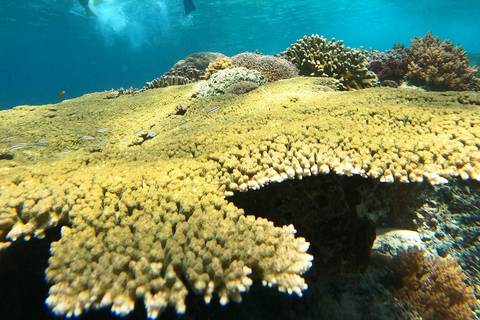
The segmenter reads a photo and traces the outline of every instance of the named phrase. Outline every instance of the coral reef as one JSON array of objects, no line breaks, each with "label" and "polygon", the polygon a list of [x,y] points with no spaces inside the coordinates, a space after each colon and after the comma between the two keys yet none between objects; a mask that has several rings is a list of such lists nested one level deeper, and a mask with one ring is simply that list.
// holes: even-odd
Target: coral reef
[{"label": "coral reef", "polygon": [[434,37],[430,31],[423,37],[417,37],[411,40],[411,47],[406,49],[406,51],[409,61],[406,77],[415,85],[424,86],[430,90],[443,91],[451,90],[458,91],[470,90],[478,88],[480,79],[476,78],[477,69],[473,67],[469,66],[469,61],[467,55],[462,46],[455,46],[450,40],[446,39],[441,42],[439,37]]},{"label": "coral reef", "polygon": [[381,82],[388,80],[395,81],[398,85],[402,81],[404,77],[407,72],[407,65],[406,61],[399,60],[397,59],[391,58],[384,62],[377,60],[372,61],[367,65],[368,70],[373,71]]},{"label": "coral reef", "polygon": [[201,82],[196,86],[196,94],[199,96],[212,96],[224,94],[230,87],[236,83],[246,81],[254,83],[260,86],[268,82],[260,71],[247,69],[242,67],[237,67],[239,68],[235,68],[220,70],[216,71],[207,81]]},{"label": "coral reef", "polygon": [[215,61],[216,59],[226,57],[222,54],[217,52],[197,52],[199,53],[194,53],[177,62],[169,71],[170,73],[174,70],[183,68],[188,67],[192,67],[199,70],[205,70],[211,62]]},{"label": "coral reef", "polygon": [[197,69],[193,67],[187,66],[185,67],[177,68],[172,70],[165,73],[159,78],[157,78],[147,83],[146,88],[145,86],[143,90],[163,87],[174,85],[182,85],[194,82],[205,79],[205,71]]},{"label": "coral reef", "polygon": [[230,69],[235,67],[231,58],[227,57],[223,57],[217,59],[209,64],[205,71],[205,79],[209,79],[216,71],[226,69]]},{"label": "coral reef", "polygon": [[271,82],[274,81],[296,77],[298,76],[298,70],[295,65],[289,61],[283,58],[265,55],[256,54],[254,53],[245,52],[239,54],[232,57],[233,64],[237,67],[244,67],[248,69],[254,69],[259,71],[263,73],[266,79]]},{"label": "coral reef", "polygon": [[478,226],[480,222],[480,185],[477,181],[467,180],[465,181],[457,181],[450,185],[435,186],[427,189],[422,192],[419,198],[423,199],[414,216],[415,228],[420,232],[425,243],[431,251],[437,252],[442,257],[455,253],[459,260],[463,269],[471,281],[477,288],[477,293],[480,288],[480,269],[477,267],[480,254],[480,240],[478,237]]},{"label": "coral reef", "polygon": [[228,88],[225,92],[225,93],[240,94],[244,94],[249,92],[259,87],[256,83],[249,81],[241,81],[239,82],[234,84],[228,87]]},{"label": "coral reef", "polygon": [[[222,303],[240,300],[241,294],[250,288],[253,278],[286,292],[301,295],[306,286],[302,274],[309,269],[312,257],[306,253],[308,244],[304,238],[295,236],[295,228],[288,224],[277,226],[263,218],[256,218],[226,200],[236,191],[254,190],[271,183],[325,174],[353,176],[392,184],[425,181],[435,184],[446,183],[455,178],[480,180],[479,122],[478,93],[436,93],[401,89],[375,88],[350,92],[322,92],[320,78],[299,77],[270,83],[243,96],[229,95],[199,99],[192,98],[193,84],[148,90],[141,94],[112,100],[104,99],[105,93],[96,93],[65,101],[61,105],[21,106],[1,113],[0,132],[11,139],[0,140],[0,147],[5,150],[0,173],[0,243],[6,251],[10,242],[43,236],[46,229],[63,224],[61,239],[53,244],[46,276],[52,286],[46,304],[58,314],[77,316],[93,308],[108,307],[120,316],[131,312],[137,298],[145,303],[149,317],[155,317],[167,306],[173,306],[179,314],[184,312],[186,290],[199,294],[207,303],[216,294]],[[261,74],[257,71],[238,68],[218,71],[209,81],[229,72],[250,75],[259,81]],[[368,239],[369,227],[358,228],[358,235]],[[144,136],[141,144],[129,143],[140,134]],[[362,265],[366,260],[354,258],[346,266],[346,270],[358,260]],[[39,139],[49,142],[38,146]]]},{"label": "coral reef", "polygon": [[333,77],[340,80],[339,89],[344,90],[360,89],[370,87],[376,84],[377,78],[374,73],[369,71],[366,67],[367,55],[365,50],[359,49],[353,49],[344,46],[343,41],[333,39],[329,41],[322,36],[314,35],[298,40],[285,51],[279,54],[292,62],[300,71],[300,75],[315,76],[324,76]]},{"label": "coral reef", "polygon": [[400,253],[395,262],[397,266],[399,275],[402,277],[403,287],[396,293],[399,299],[407,301],[419,314],[424,320],[439,320],[462,319],[466,320],[472,318],[472,310],[476,304],[476,300],[472,289],[465,283],[466,277],[462,269],[457,263],[455,258],[443,258],[429,254],[415,247],[412,247],[407,250]]}]

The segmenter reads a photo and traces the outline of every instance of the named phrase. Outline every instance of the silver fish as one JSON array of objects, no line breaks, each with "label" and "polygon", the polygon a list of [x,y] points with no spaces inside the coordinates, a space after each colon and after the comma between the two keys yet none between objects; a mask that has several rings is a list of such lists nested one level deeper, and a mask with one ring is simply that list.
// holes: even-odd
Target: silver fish
[{"label": "silver fish", "polygon": [[215,107],[213,108],[208,110],[207,113],[208,114],[215,111],[219,109],[219,107]]},{"label": "silver fish", "polygon": [[19,145],[15,146],[13,146],[8,148],[7,151],[11,151],[20,149],[24,147],[25,146]]}]

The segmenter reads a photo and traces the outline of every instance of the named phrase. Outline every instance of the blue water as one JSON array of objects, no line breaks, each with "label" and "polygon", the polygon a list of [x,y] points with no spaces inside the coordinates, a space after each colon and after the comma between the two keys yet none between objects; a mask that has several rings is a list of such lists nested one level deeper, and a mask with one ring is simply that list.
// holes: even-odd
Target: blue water
[{"label": "blue water", "polygon": [[66,90],[65,98],[73,98],[86,93],[124,87],[142,87],[146,82],[160,76],[177,61],[189,54],[200,51],[218,51],[228,55],[257,50],[265,54],[273,54],[285,50],[289,45],[305,35],[318,34],[343,40],[347,46],[385,50],[393,46],[394,42],[409,45],[413,36],[423,36],[431,29],[433,35],[451,39],[455,44],[462,45],[469,52],[480,52],[480,0],[447,0],[332,0],[328,1],[310,0],[194,0],[197,10],[187,18],[183,6],[183,0],[106,0],[97,7],[100,13],[99,17],[86,17],[83,9],[76,0],[1,0],[0,11],[0,109],[7,109],[19,104],[35,104],[56,103],[58,92]]}]

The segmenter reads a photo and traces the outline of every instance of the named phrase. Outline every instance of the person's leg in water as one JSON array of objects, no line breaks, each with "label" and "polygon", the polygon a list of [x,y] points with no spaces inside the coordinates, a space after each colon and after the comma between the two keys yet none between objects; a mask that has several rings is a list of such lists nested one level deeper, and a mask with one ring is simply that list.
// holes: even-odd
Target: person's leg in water
[{"label": "person's leg in water", "polygon": [[103,0],[78,0],[79,2],[85,10],[85,14],[88,16],[98,16],[98,12],[95,6],[103,2]]}]

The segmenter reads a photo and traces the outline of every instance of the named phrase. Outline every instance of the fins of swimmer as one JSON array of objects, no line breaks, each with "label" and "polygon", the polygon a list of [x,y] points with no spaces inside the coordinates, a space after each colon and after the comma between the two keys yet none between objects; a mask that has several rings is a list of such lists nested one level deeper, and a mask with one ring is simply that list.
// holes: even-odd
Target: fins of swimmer
[{"label": "fins of swimmer", "polygon": [[98,12],[95,6],[103,2],[103,0],[78,0],[79,2],[85,10],[85,14],[88,16],[98,16]]},{"label": "fins of swimmer", "polygon": [[185,12],[187,15],[193,11],[197,10],[196,9],[194,4],[192,0],[184,0],[184,6]]}]

